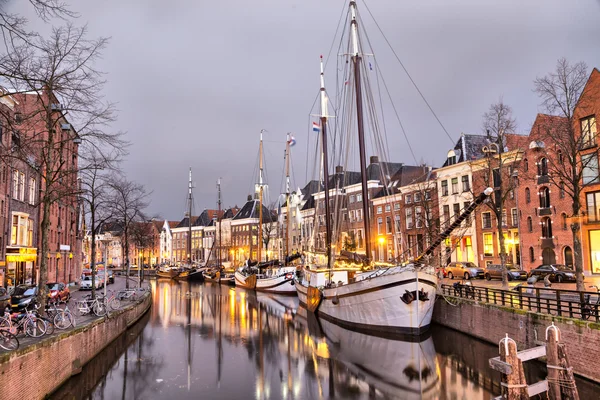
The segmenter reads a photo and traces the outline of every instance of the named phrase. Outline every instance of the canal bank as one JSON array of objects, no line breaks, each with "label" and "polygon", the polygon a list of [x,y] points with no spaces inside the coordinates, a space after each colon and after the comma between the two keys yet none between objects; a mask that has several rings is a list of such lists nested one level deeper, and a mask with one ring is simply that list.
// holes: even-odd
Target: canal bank
[{"label": "canal bank", "polygon": [[[134,325],[149,309],[152,303],[152,296],[148,292],[143,295],[139,301],[112,313],[110,318],[101,318],[56,336],[50,337],[12,352],[0,355],[0,387],[2,399],[41,399],[53,392],[72,376],[81,372],[81,368],[130,327]],[[27,380],[32,377],[36,378],[35,385]]]},{"label": "canal bank", "polygon": [[561,317],[461,298],[451,297],[438,297],[434,310],[433,321],[438,324],[475,337],[496,345],[507,334],[511,338],[516,341],[518,349],[522,350],[545,344],[545,334],[547,327],[554,323],[560,330],[562,336],[561,341],[566,344],[570,363],[576,374],[596,382],[600,382],[600,368],[598,364],[600,357],[600,324],[572,318]]}]

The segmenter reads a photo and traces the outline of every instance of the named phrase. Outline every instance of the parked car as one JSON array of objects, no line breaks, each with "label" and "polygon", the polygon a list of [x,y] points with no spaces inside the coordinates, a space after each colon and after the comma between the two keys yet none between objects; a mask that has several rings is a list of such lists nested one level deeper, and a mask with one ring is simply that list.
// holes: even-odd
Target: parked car
[{"label": "parked car", "polygon": [[444,267],[436,267],[436,274],[441,280],[441,278],[445,278],[448,276],[447,271]]},{"label": "parked car", "polygon": [[49,291],[48,296],[49,300],[53,300],[68,301],[71,296],[70,291],[68,286],[63,283],[47,283],[47,287]]},{"label": "parked car", "polygon": [[108,283],[111,284],[115,282],[114,277],[114,272],[112,270],[109,270],[107,271],[108,275]]},{"label": "parked car", "polygon": [[450,262],[446,267],[447,274],[450,279],[459,278],[469,279],[474,278],[484,278],[484,269],[480,268],[475,264],[471,262]]},{"label": "parked car", "polygon": [[23,284],[16,286],[10,299],[11,311],[20,311],[30,306],[37,304],[37,300],[36,297],[38,293],[38,289],[37,286]]},{"label": "parked car", "polygon": [[529,272],[529,277],[536,276],[539,280],[544,279],[544,277],[548,275],[550,281],[560,282],[567,281],[574,281],[576,280],[574,271],[565,265],[559,264],[545,264],[537,267]]},{"label": "parked car", "polygon": [[[92,288],[92,276],[90,275],[84,275],[81,280],[80,287],[81,290],[91,290]],[[94,280],[95,286],[96,290],[97,289],[103,286],[104,280],[102,275],[96,275]]]},{"label": "parked car", "polygon": [[[528,276],[527,272],[520,269],[512,265],[506,265],[507,272],[507,276],[509,281],[516,280],[527,280]],[[501,264],[489,264],[485,269],[484,275],[487,280],[496,279],[502,279],[502,268]]]},{"label": "parked car", "polygon": [[11,297],[6,289],[2,287],[0,287],[0,312],[8,308],[10,308],[10,299]]}]

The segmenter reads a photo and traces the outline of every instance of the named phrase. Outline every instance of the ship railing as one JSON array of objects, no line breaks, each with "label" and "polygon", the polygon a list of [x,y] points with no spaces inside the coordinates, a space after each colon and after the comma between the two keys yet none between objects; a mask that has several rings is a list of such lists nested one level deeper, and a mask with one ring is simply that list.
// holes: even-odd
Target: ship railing
[{"label": "ship railing", "polygon": [[583,320],[600,323],[600,308],[599,293],[595,291],[582,291],[546,288],[547,287],[533,287],[529,285],[519,285],[509,290],[471,285],[469,280],[468,284],[458,282],[453,284],[444,284],[440,285],[440,291],[443,296],[467,299],[478,302],[543,314]]}]

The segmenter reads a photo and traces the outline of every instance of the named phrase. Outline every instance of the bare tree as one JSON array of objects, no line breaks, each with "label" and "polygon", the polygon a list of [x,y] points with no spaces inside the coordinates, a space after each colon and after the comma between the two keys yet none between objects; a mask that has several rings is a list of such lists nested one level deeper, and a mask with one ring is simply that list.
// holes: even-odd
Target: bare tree
[{"label": "bare tree", "polygon": [[122,133],[111,133],[107,131],[109,124],[115,121],[115,105],[105,101],[102,95],[104,83],[101,73],[93,66],[106,44],[106,39],[90,40],[86,38],[86,28],[76,28],[69,24],[64,27],[53,29],[48,39],[37,37],[31,40],[35,45],[14,43],[7,53],[0,58],[0,80],[5,87],[13,88],[8,92],[17,102],[12,122],[9,126],[13,136],[13,147],[1,155],[5,161],[18,160],[28,164],[40,178],[38,205],[42,207],[41,220],[41,241],[39,256],[39,272],[40,302],[44,305],[48,272],[48,240],[51,206],[60,201],[76,206],[80,192],[77,181],[80,165],[86,165],[79,159],[90,153],[102,156],[108,152],[122,154],[127,144],[122,137]]},{"label": "bare tree", "polygon": [[273,236],[274,232],[276,232],[278,228],[278,221],[277,216],[272,213],[270,207],[267,215],[263,215],[263,219],[261,237],[261,241],[264,246],[267,256],[265,261],[269,261],[269,254],[268,252],[269,248],[269,244]]},{"label": "bare tree", "polygon": [[591,98],[582,95],[589,76],[587,65],[583,62],[571,64],[564,57],[557,61],[555,70],[540,78],[534,80],[534,90],[542,100],[541,104],[548,113],[561,117],[544,126],[543,134],[550,148],[545,148],[546,152],[553,151],[556,156],[547,158],[549,179],[552,185],[564,191],[572,202],[572,213],[570,226],[573,238],[573,250],[577,290],[584,291],[582,245],[580,238],[582,207],[581,201],[583,190],[588,184],[597,182],[597,180],[589,180],[586,175],[590,169],[594,170],[597,178],[597,157],[598,149],[586,151],[585,156],[581,155],[581,151],[592,147],[591,132],[587,135],[578,133],[577,129],[578,123],[574,115],[577,107],[585,107]]},{"label": "bare tree", "polygon": [[148,194],[142,186],[136,183],[120,178],[113,176],[110,185],[113,191],[112,205],[116,221],[121,225],[123,234],[121,242],[126,266],[126,273],[127,277],[126,282],[126,288],[129,288],[130,262],[129,252],[130,248],[130,230],[135,221],[141,219],[143,210],[148,206],[147,198]]},{"label": "bare tree", "polygon": [[508,217],[505,210],[505,205],[508,199],[513,196],[517,181],[512,176],[521,153],[520,149],[508,149],[508,135],[514,133],[516,129],[516,121],[512,115],[512,109],[500,98],[498,102],[491,105],[487,112],[483,113],[482,128],[486,133],[489,143],[482,149],[486,157],[473,163],[476,169],[484,170],[483,174],[473,174],[479,178],[473,184],[473,191],[478,191],[487,187],[493,187],[494,193],[485,204],[495,217],[500,251],[500,260],[502,271],[502,284],[504,288],[508,287],[507,255],[504,235]]}]

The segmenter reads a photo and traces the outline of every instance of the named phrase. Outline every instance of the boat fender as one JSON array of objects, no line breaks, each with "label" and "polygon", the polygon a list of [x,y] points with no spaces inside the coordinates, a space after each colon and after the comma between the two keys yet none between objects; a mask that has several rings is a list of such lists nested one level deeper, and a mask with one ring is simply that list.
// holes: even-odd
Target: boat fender
[{"label": "boat fender", "polygon": [[405,290],[405,295],[404,293],[401,297],[401,299],[406,305],[410,304],[414,301],[415,297],[412,292],[410,292],[407,290]]},{"label": "boat fender", "polygon": [[287,273],[285,276],[286,279],[292,279],[293,275],[292,273]]},{"label": "boat fender", "polygon": [[337,295],[337,294],[332,298],[332,302],[334,305],[338,305],[339,303],[339,299]]}]

